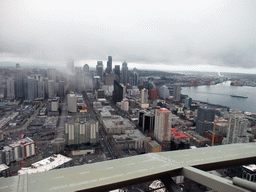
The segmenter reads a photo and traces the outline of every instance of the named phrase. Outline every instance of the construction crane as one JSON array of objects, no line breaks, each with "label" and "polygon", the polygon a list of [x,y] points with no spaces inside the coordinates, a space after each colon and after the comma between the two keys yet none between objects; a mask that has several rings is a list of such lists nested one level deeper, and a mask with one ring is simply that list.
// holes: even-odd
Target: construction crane
[{"label": "construction crane", "polygon": [[[205,121],[205,123],[213,123],[213,128],[212,141],[211,146],[214,146],[215,130],[215,125],[218,123],[222,123],[218,121],[208,122],[210,121]],[[229,124],[233,125],[233,123],[226,123]]]}]

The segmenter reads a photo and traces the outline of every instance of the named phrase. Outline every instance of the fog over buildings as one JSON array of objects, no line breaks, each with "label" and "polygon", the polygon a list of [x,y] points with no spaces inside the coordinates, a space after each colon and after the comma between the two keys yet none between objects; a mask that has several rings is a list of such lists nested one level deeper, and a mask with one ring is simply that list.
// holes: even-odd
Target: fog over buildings
[{"label": "fog over buildings", "polygon": [[44,63],[64,66],[68,60],[75,59],[75,65],[81,66],[87,63],[96,67],[96,61],[104,59],[111,54],[113,58],[112,67],[125,61],[129,62],[131,67],[153,69],[157,66],[158,70],[176,70],[242,72],[254,73],[256,58],[256,34],[255,27],[256,5],[255,1],[221,0],[217,1],[139,1],[87,1],[27,0],[21,1],[15,0],[11,1],[3,0],[0,3],[0,61],[9,61],[35,63]]}]

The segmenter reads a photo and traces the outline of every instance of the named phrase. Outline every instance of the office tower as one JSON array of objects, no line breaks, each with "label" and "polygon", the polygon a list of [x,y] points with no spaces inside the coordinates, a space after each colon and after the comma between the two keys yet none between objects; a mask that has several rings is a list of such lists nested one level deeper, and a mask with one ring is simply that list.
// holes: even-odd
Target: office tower
[{"label": "office tower", "polygon": [[27,93],[27,97],[24,99],[33,100],[36,98],[36,83],[34,77],[27,77],[27,85],[26,83],[27,87],[26,86]]},{"label": "office tower", "polygon": [[24,98],[25,94],[24,93],[24,77],[25,75],[23,71],[21,70],[17,70],[17,72],[15,78],[15,92],[16,98]]},{"label": "office tower", "polygon": [[198,110],[196,124],[196,130],[199,134],[204,135],[204,131],[209,130],[213,130],[213,123],[208,123],[210,122],[214,122],[215,118],[215,109],[207,106],[201,106]]},{"label": "office tower", "polygon": [[97,91],[99,88],[100,90],[100,76],[94,76],[93,81],[93,90],[94,94],[96,90]]},{"label": "office tower", "polygon": [[123,94],[124,90],[124,86],[120,84],[116,81],[114,81],[114,87],[113,96],[113,100],[116,104],[116,102],[120,102],[122,101],[124,97],[123,98],[124,92]]},{"label": "office tower", "polygon": [[181,97],[181,85],[179,84],[175,84],[174,87],[173,95],[174,99],[174,101],[180,101]]},{"label": "office tower", "polygon": [[130,82],[132,86],[138,86],[138,81],[139,77],[138,70],[135,68],[134,68],[131,74],[131,81]]},{"label": "office tower", "polygon": [[48,98],[52,98],[56,97],[55,90],[55,81],[53,80],[48,80]]},{"label": "office tower", "polygon": [[152,99],[157,99],[157,89],[149,89],[149,98]]},{"label": "office tower", "polygon": [[73,93],[71,93],[67,95],[67,103],[68,111],[73,113],[77,112],[77,99],[75,94]]},{"label": "office tower", "polygon": [[108,56],[107,66],[106,71],[106,73],[111,73],[112,71],[112,56]]},{"label": "office tower", "polygon": [[143,90],[142,88],[141,95],[141,104],[145,104],[148,103],[148,90],[144,88]]},{"label": "office tower", "polygon": [[185,107],[186,109],[190,109],[190,107],[192,103],[192,98],[188,97],[186,97],[185,100]]},{"label": "office tower", "polygon": [[90,72],[89,67],[88,63],[87,65],[86,63],[83,67],[83,72],[85,73],[89,73]]},{"label": "office tower", "polygon": [[143,110],[144,111],[139,111],[139,116],[138,120],[139,118],[138,126],[142,128],[143,132],[152,132],[154,131],[155,121],[155,114],[152,112],[147,112]]},{"label": "office tower", "polygon": [[97,76],[99,76],[102,82],[103,78],[103,62],[101,61],[97,61],[96,72]]},{"label": "office tower", "polygon": [[16,65],[16,69],[20,68],[20,64],[18,62]]},{"label": "office tower", "polygon": [[159,95],[161,99],[165,99],[169,97],[169,91],[168,87],[164,85],[164,86],[161,87],[159,93]]},{"label": "office tower", "polygon": [[158,141],[162,143],[165,142],[171,142],[171,131],[172,117],[172,113],[168,110],[166,108],[162,108],[160,109],[156,109],[155,116],[154,136]]},{"label": "office tower", "polygon": [[127,85],[128,81],[128,70],[127,63],[124,61],[122,64],[122,83],[125,85]]},{"label": "office tower", "polygon": [[58,96],[60,97],[64,97],[64,81],[59,81],[58,86]]},{"label": "office tower", "polygon": [[15,82],[13,78],[9,78],[8,80],[7,78],[7,98],[10,99],[14,99],[15,97]]},{"label": "office tower", "polygon": [[247,130],[249,123],[248,119],[242,114],[239,114],[231,113],[229,120],[229,122],[226,136],[223,141],[222,143],[224,144],[241,143],[245,143],[249,142],[249,138],[247,135]]},{"label": "office tower", "polygon": [[120,70],[120,65],[115,65],[114,72],[116,75],[116,80],[119,84],[120,82],[120,73],[121,75]]}]

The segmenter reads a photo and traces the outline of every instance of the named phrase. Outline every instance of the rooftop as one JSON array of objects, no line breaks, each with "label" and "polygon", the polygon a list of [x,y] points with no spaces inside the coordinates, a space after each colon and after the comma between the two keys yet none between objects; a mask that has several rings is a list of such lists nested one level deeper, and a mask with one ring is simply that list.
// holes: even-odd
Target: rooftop
[{"label": "rooftop", "polygon": [[0,164],[0,172],[9,168],[8,166],[4,164]]},{"label": "rooftop", "polygon": [[69,158],[60,154],[56,155],[54,155],[52,156],[37,162],[32,164],[31,167],[27,168],[23,168],[17,172],[21,175],[24,174],[29,174],[41,172],[48,171],[57,167],[72,160],[72,158]]}]

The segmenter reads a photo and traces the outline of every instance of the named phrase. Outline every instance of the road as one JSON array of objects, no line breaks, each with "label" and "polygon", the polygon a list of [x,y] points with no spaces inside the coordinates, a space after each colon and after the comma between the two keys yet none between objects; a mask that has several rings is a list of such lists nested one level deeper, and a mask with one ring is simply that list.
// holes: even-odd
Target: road
[{"label": "road", "polygon": [[17,132],[24,130],[26,130],[29,125],[37,116],[39,112],[43,105],[44,104],[40,104],[40,107],[39,105],[38,109],[35,110],[32,116],[28,119],[26,123],[19,128],[10,128],[4,131],[4,133],[9,133],[10,131],[14,133]]}]

